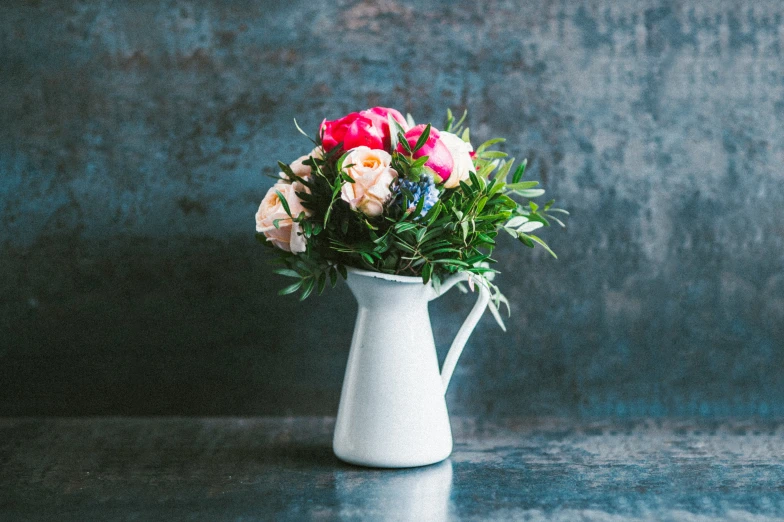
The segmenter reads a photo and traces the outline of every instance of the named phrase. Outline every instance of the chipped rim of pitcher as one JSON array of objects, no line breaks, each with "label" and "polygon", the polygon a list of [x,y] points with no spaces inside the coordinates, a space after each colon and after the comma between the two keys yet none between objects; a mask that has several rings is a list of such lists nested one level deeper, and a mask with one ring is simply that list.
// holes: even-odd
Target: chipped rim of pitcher
[{"label": "chipped rim of pitcher", "polygon": [[413,276],[403,276],[373,271],[359,269],[357,268],[346,266],[347,272],[363,276],[396,282],[412,284],[413,283],[417,283],[424,285],[421,277]]}]

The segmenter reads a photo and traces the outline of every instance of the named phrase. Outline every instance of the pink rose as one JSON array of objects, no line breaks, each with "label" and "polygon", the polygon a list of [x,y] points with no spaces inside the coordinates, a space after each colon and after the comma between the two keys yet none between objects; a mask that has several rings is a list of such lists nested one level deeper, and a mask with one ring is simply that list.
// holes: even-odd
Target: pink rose
[{"label": "pink rose", "polygon": [[391,143],[388,115],[398,121],[405,131],[407,125],[402,115],[397,110],[381,107],[375,107],[364,111],[351,113],[337,120],[323,121],[321,127],[323,133],[322,142],[324,150],[328,152],[334,148],[338,143],[343,142],[343,150],[349,150],[361,146],[365,146],[372,149],[380,149],[389,150]]},{"label": "pink rose", "polygon": [[[256,231],[264,234],[270,242],[280,249],[294,253],[306,252],[306,241],[301,232],[300,224],[293,221],[286,212],[277,194],[277,190],[285,197],[292,215],[296,217],[303,211],[307,217],[311,215],[311,211],[304,207],[296,192],[306,192],[305,187],[300,183],[286,183],[281,181],[271,187],[262,201],[256,215]],[[277,228],[274,224],[275,220],[279,220]]]},{"label": "pink rose", "polygon": [[384,138],[384,150],[390,151],[391,143],[390,136],[391,132],[397,132],[397,129],[390,129],[389,124],[389,115],[401,126],[404,132],[408,130],[408,125],[405,119],[400,112],[394,109],[382,107],[374,107],[360,113],[374,121],[374,125],[381,128]]},{"label": "pink rose", "polygon": [[[412,155],[414,159],[424,156],[429,156],[428,160],[425,164],[436,176],[435,181],[440,184],[449,179],[454,167],[454,161],[449,149],[441,138],[439,131],[431,126],[429,137],[425,144]],[[421,124],[412,128],[404,134],[406,139],[412,151],[427,125]],[[406,153],[404,146],[398,143],[397,151],[401,153]]]},{"label": "pink rose", "polygon": [[397,172],[390,167],[391,155],[383,150],[361,146],[351,150],[343,164],[352,166],[345,169],[346,173],[355,183],[344,182],[341,191],[341,197],[344,201],[348,202],[352,209],[357,210],[371,217],[381,215],[385,205],[392,197],[390,186],[398,176]]}]

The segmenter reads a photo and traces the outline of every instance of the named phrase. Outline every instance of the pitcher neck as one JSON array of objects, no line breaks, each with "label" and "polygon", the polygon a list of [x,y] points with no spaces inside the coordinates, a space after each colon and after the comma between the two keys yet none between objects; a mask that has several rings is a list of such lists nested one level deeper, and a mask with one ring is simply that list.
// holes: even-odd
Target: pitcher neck
[{"label": "pitcher neck", "polygon": [[399,276],[355,269],[349,269],[347,283],[360,306],[367,308],[373,308],[384,307],[394,313],[415,309],[426,309],[427,304],[435,295],[431,284],[423,284],[421,278]]}]

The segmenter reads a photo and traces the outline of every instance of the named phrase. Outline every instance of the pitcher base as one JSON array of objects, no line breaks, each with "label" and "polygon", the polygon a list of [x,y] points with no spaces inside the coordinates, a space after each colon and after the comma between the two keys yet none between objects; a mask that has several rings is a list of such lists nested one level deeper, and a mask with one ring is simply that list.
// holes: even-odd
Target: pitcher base
[{"label": "pitcher base", "polygon": [[344,462],[354,465],[373,468],[409,468],[426,466],[438,463],[448,458],[451,454],[451,447],[446,451],[427,456],[421,455],[417,456],[407,455],[396,458],[389,456],[357,455],[346,452],[340,451],[337,447],[333,447],[333,451],[337,458]]}]

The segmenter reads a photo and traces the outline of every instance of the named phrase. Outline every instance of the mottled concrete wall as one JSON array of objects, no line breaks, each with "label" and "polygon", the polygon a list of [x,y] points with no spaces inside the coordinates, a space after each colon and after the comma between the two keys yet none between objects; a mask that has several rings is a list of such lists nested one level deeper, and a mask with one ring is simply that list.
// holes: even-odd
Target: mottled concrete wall
[{"label": "mottled concrete wall", "polygon": [[[573,213],[568,230],[547,235],[560,261],[504,241],[498,251],[504,273],[500,280],[515,308],[506,335],[487,317],[475,333],[453,380],[449,408],[463,414],[518,415],[784,415],[784,7],[779,1],[558,1],[502,2],[346,1],[216,2],[2,2],[0,13],[0,414],[168,413],[335,413],[355,307],[345,287],[303,304],[274,297],[278,286],[253,238],[253,214],[277,159],[291,160],[308,148],[291,123],[293,116],[310,129],[322,119],[376,104],[398,107],[424,120],[468,105],[474,139],[505,135],[510,154],[531,159],[530,172]],[[444,346],[469,307],[469,298],[455,294],[433,305],[436,336]]]}]

